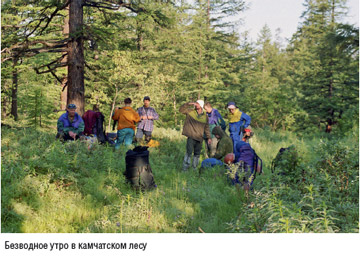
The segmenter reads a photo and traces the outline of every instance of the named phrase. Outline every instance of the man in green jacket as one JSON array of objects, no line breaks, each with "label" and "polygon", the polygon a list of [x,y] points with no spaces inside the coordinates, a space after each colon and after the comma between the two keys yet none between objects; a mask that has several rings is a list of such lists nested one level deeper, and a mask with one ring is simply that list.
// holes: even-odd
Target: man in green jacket
[{"label": "man in green jacket", "polygon": [[204,104],[204,100],[199,100],[196,102],[191,102],[183,104],[180,108],[180,112],[186,115],[185,121],[182,134],[188,137],[187,142],[186,148],[186,152],[183,163],[183,171],[187,171],[190,166],[192,153],[194,153],[194,157],[192,162],[192,166],[195,170],[199,163],[200,156],[204,134],[208,140],[208,144],[211,144],[211,138],[208,118],[203,108]]},{"label": "man in green jacket", "polygon": [[216,152],[214,156],[214,158],[219,159],[217,160],[222,160],[227,154],[232,153],[233,153],[233,143],[230,137],[222,130],[220,126],[215,126],[212,132],[212,134],[218,139],[218,143],[216,148]]},{"label": "man in green jacket", "polygon": [[213,167],[219,165],[219,166],[223,165],[223,162],[227,154],[232,154],[233,152],[233,143],[230,137],[222,130],[220,126],[215,126],[213,130],[212,129],[212,133],[218,140],[218,141],[215,154],[212,158],[205,159],[207,160],[202,161],[201,168],[206,168]]}]

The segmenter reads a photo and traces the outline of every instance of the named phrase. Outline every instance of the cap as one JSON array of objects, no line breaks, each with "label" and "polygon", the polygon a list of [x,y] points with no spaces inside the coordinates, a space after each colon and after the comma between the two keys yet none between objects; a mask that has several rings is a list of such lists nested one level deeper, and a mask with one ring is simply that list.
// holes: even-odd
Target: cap
[{"label": "cap", "polygon": [[143,100],[143,101],[148,100],[150,101],[150,97],[149,96],[145,96]]},{"label": "cap", "polygon": [[204,106],[204,101],[202,100],[198,100],[196,101],[201,107],[202,109]]},{"label": "cap", "polygon": [[236,108],[235,102],[229,102],[227,105],[227,107],[230,109],[232,109]]},{"label": "cap", "polygon": [[77,108],[75,104],[68,104],[67,108],[70,109],[76,109]]}]

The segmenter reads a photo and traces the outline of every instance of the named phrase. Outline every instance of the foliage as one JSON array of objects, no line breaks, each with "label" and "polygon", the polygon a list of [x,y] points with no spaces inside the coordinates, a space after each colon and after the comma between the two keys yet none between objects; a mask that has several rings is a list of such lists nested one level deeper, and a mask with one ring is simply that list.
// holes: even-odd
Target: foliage
[{"label": "foliage", "polygon": [[[85,143],[77,142],[61,143],[53,138],[56,132],[42,129],[12,128],[2,126],[2,232],[67,232],[71,233],[86,232],[199,232],[199,227],[206,232],[358,232],[359,181],[358,176],[358,146],[344,138],[342,143],[324,139],[315,143],[310,136],[304,141],[289,133],[275,133],[267,131],[256,131],[252,145],[264,162],[264,174],[257,177],[254,182],[254,188],[247,193],[231,185],[227,177],[217,168],[200,173],[193,171],[182,173],[181,168],[186,141],[179,131],[159,128],[155,128],[154,137],[161,143],[159,148],[150,148],[150,162],[157,186],[155,190],[143,193],[134,191],[126,182],[123,173],[125,169],[125,149],[115,153],[111,147],[96,145],[90,151]],[[290,181],[283,176],[270,173],[270,163],[280,147],[286,146],[295,143],[302,155],[306,178]]]}]

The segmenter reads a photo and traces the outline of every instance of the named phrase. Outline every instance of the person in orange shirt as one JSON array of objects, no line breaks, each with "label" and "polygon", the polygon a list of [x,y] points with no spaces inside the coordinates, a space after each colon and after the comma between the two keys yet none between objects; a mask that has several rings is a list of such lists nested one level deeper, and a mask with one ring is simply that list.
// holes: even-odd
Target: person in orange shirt
[{"label": "person in orange shirt", "polygon": [[140,121],[140,117],[138,113],[132,108],[131,107],[132,100],[130,98],[126,98],[124,101],[125,105],[124,107],[117,109],[112,117],[112,119],[118,121],[117,134],[117,141],[115,145],[116,150],[120,148],[120,145],[124,143],[126,147],[127,146],[131,145],[134,135],[136,126],[134,125]]}]

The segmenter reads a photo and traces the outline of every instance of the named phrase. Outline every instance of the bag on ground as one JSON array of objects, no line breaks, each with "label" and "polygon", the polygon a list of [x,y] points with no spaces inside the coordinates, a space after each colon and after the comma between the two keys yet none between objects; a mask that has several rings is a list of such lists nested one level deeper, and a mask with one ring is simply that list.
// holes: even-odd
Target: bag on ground
[{"label": "bag on ground", "polygon": [[128,181],[134,188],[144,190],[148,190],[156,187],[156,186],[149,161],[149,154],[148,147],[144,146],[137,146],[132,150],[128,150],[125,158],[126,164],[126,168],[125,175]]}]

